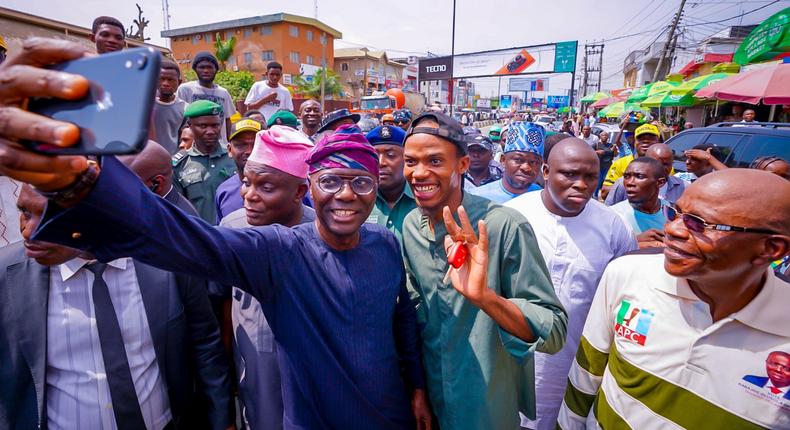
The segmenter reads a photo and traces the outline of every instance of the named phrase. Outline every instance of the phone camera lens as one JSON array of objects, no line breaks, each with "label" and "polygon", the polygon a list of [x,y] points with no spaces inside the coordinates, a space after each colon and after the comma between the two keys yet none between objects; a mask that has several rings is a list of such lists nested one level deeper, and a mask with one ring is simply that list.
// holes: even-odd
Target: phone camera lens
[{"label": "phone camera lens", "polygon": [[138,69],[144,69],[147,63],[147,57],[143,56],[140,56],[136,61],[136,65]]}]

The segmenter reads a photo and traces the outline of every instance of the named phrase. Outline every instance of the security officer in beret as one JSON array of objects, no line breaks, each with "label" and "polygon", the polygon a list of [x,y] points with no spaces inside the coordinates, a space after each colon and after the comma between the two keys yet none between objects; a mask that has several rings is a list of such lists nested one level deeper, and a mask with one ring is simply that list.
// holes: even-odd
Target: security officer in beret
[{"label": "security officer in beret", "polygon": [[375,205],[367,221],[383,225],[395,234],[400,242],[402,239],[402,229],[404,218],[417,206],[410,187],[406,184],[404,173],[404,143],[406,132],[394,125],[385,125],[374,128],[365,136],[379,154],[379,185]]},{"label": "security officer in beret", "polygon": [[268,119],[267,123],[267,127],[269,128],[275,125],[281,125],[289,127],[295,129],[297,129],[299,125],[297,117],[290,111],[286,110],[278,110]]},{"label": "security officer in beret", "polygon": [[220,130],[223,125],[222,116],[222,108],[216,103],[206,100],[199,100],[190,104],[186,109],[184,115],[194,136],[194,144],[190,149],[180,151],[173,156],[174,187],[192,203],[201,218],[213,225],[216,221],[216,215],[215,194],[218,186],[236,173],[236,167],[234,162],[229,156],[225,148],[220,143]]}]

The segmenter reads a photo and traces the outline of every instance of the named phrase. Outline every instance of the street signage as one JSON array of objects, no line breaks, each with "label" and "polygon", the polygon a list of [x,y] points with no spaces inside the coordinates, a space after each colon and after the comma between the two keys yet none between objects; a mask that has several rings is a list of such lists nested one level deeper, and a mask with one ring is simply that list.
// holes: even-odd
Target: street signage
[{"label": "street signage", "polygon": [[557,73],[566,72],[571,73],[575,71],[576,67],[576,57],[578,45],[578,41],[570,41],[568,42],[560,42],[555,44],[554,69],[553,71]]}]

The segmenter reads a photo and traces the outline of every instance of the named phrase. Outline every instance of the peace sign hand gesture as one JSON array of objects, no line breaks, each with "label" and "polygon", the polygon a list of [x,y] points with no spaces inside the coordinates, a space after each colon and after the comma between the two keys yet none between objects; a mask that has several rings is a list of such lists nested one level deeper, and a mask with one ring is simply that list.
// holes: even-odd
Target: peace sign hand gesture
[{"label": "peace sign hand gesture", "polygon": [[444,240],[444,245],[447,252],[455,242],[464,243],[468,250],[468,256],[461,266],[457,269],[451,266],[449,270],[449,276],[454,288],[466,298],[479,307],[488,294],[494,293],[487,286],[488,240],[487,230],[483,219],[478,222],[479,239],[476,235],[468,217],[463,207],[459,207],[457,212],[462,226],[457,225],[448,206],[444,206],[443,211],[443,217],[448,234]]}]

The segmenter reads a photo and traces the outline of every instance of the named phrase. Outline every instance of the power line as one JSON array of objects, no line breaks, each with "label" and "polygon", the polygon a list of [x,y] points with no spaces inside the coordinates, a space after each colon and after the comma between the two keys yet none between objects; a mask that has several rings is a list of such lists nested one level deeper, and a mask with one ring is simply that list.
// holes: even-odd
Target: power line
[{"label": "power line", "polygon": [[705,22],[693,24],[689,24],[686,26],[694,26],[710,24],[714,24],[723,22],[738,18],[747,15],[765,8],[780,2],[782,0],[774,0],[772,2],[754,9],[742,13],[725,19],[714,21]]}]

